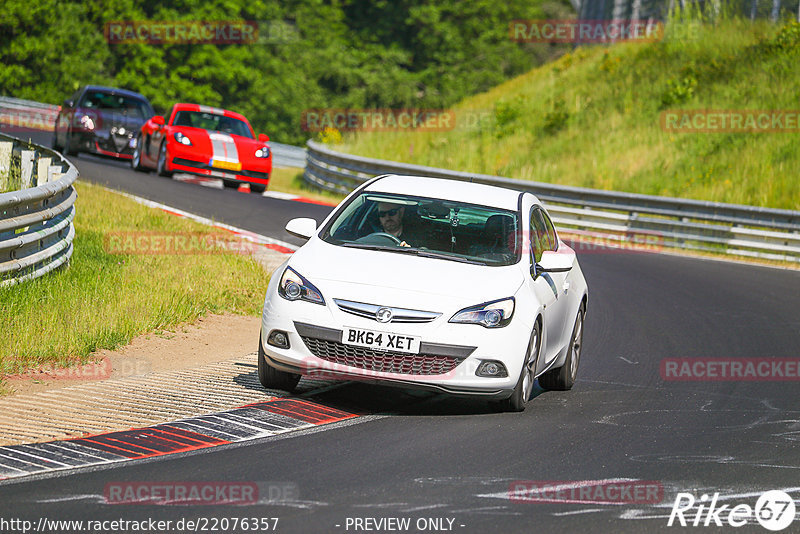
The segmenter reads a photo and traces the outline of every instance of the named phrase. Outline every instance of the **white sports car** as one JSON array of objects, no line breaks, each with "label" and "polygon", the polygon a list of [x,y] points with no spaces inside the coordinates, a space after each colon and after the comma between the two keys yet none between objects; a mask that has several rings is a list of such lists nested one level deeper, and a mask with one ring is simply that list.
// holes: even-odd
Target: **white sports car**
[{"label": "white sports car", "polygon": [[289,233],[309,240],[274,273],[268,288],[263,311],[258,366],[259,379],[265,388],[292,391],[302,374],[374,381],[406,387],[423,387],[451,394],[485,398],[502,410],[522,411],[530,398],[536,377],[543,389],[570,390],[575,380],[581,353],[584,320],[587,303],[587,286],[573,250],[560,241],[546,210],[533,194],[480,184],[410,176],[386,175],[374,178],[352,192],[319,226],[312,218],[293,219],[285,226]]}]

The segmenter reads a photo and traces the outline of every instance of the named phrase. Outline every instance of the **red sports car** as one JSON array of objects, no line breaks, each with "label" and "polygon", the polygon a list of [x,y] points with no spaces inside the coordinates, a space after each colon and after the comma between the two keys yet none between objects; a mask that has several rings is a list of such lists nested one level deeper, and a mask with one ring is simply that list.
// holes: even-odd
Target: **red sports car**
[{"label": "red sports car", "polygon": [[142,126],[136,142],[131,165],[136,170],[155,169],[160,176],[170,176],[177,171],[222,179],[226,187],[237,187],[242,183],[249,183],[252,192],[262,192],[267,188],[272,167],[272,155],[267,142],[269,138],[264,134],[260,134],[257,139],[250,124],[243,115],[227,110],[193,104],[180,103],[173,106],[166,122],[163,116],[153,116]]}]

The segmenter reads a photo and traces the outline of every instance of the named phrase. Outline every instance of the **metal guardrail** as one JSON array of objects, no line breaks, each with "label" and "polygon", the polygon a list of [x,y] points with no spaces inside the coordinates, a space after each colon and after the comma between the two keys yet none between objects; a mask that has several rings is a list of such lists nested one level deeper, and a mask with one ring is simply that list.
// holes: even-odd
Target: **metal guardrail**
[{"label": "metal guardrail", "polygon": [[273,165],[276,167],[294,167],[301,168],[305,167],[306,161],[306,151],[303,147],[299,147],[270,141],[269,145],[272,151],[273,157]]},{"label": "metal guardrail", "polygon": [[[73,253],[75,201],[77,195],[73,185],[78,176],[78,169],[56,151],[0,133],[0,286],[12,285],[41,276],[66,263]],[[9,189],[16,189],[9,192],[1,193]]]},{"label": "metal guardrail", "polygon": [[19,99],[10,97],[0,96],[0,125],[13,131],[17,131],[25,128],[52,132],[60,107],[54,105]]},{"label": "metal guardrail", "polygon": [[315,141],[307,141],[307,160],[304,178],[310,185],[326,190],[344,194],[376,175],[389,173],[433,177],[474,182],[531,192],[544,201],[555,222],[562,228],[607,236],[620,242],[645,243],[652,247],[672,247],[796,262],[800,260],[800,211],[784,210],[581,188],[456,171],[356,156],[337,152]]}]

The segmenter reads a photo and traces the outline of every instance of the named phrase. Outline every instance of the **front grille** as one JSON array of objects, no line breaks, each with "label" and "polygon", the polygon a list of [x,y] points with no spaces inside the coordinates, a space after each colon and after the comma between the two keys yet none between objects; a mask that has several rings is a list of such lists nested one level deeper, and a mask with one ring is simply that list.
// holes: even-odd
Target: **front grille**
[{"label": "front grille", "polygon": [[313,337],[301,336],[304,343],[315,356],[327,361],[370,371],[416,375],[436,375],[448,373],[464,360],[464,358],[440,355],[399,353],[390,351],[380,352],[368,348],[349,345],[336,341],[327,340]]}]

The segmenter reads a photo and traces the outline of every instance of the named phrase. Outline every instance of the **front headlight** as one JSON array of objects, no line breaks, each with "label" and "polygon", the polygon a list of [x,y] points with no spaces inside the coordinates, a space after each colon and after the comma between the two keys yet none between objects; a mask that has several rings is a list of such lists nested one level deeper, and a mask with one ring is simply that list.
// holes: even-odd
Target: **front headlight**
[{"label": "front headlight", "polygon": [[302,276],[290,267],[287,267],[282,276],[278,289],[279,295],[288,300],[303,300],[317,304],[325,305],[325,302],[320,291],[312,284]]},{"label": "front headlight", "polygon": [[188,137],[180,132],[176,132],[175,134],[174,132],[174,139],[179,143],[186,146],[192,146],[192,143]]},{"label": "front headlight", "polygon": [[449,321],[450,323],[479,324],[487,328],[494,328],[506,326],[510,321],[513,315],[515,306],[515,301],[513,297],[502,299],[485,303],[464,309],[456,313]]},{"label": "front headlight", "polygon": [[270,151],[269,147],[263,146],[265,147],[260,148],[255,151],[255,157],[258,158],[269,158],[270,156]]}]

